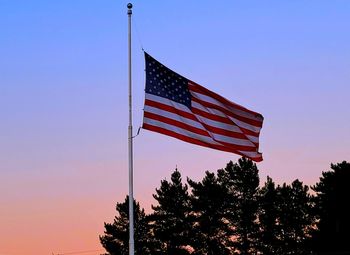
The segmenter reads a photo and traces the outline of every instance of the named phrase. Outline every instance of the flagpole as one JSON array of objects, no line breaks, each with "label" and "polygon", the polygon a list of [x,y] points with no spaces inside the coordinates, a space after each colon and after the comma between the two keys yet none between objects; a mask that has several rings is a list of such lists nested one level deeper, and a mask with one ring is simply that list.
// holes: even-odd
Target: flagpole
[{"label": "flagpole", "polygon": [[129,91],[129,115],[128,138],[128,146],[129,168],[129,255],[134,255],[134,215],[133,200],[134,202],[133,195],[133,148],[132,125],[132,86],[131,63],[131,26],[132,4],[130,3],[127,4],[128,12],[127,10],[128,18],[128,69]]}]

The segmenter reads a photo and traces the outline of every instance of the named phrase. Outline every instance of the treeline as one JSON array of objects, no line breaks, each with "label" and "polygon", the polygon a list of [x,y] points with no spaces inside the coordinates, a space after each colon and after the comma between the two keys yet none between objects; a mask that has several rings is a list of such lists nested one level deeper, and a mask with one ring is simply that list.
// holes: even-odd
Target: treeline
[{"label": "treeline", "polygon": [[[159,254],[176,255],[189,255],[268,254],[350,254],[350,163],[346,162],[331,165],[331,170],[323,172],[318,183],[310,187],[297,180],[289,184],[276,185],[272,179],[268,177],[264,184],[260,185],[258,169],[255,163],[245,158],[240,158],[237,163],[229,162],[225,168],[219,170],[215,173],[207,171],[201,181],[197,182],[187,178],[187,183],[183,183],[180,172],[176,169],[172,174],[170,180],[163,180],[153,196],[157,204],[152,206],[153,212],[147,215],[141,205],[134,201],[135,217],[135,253],[139,255]],[[112,223],[105,223],[105,233],[100,238],[101,243],[109,255],[128,255],[128,196],[125,201],[116,205],[117,215]]]}]

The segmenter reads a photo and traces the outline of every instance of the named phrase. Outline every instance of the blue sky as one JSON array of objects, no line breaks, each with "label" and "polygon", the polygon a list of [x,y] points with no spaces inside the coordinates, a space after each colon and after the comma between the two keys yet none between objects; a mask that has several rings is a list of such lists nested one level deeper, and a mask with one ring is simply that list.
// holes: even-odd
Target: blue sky
[{"label": "blue sky", "polygon": [[[40,254],[100,248],[97,236],[103,232],[103,222],[113,220],[115,202],[122,201],[127,191],[127,28],[126,1],[100,1],[84,0],[38,1],[0,0],[0,196],[2,216],[0,220],[0,255]],[[298,178],[308,184],[314,184],[330,164],[350,159],[350,109],[349,105],[350,55],[350,2],[345,0],[275,1],[236,1],[133,1],[133,70],[134,122],[135,132],[141,124],[144,95],[144,64],[142,47],[155,58],[180,74],[252,110],[262,113],[265,118],[260,147],[265,160],[258,165],[262,182],[269,174],[277,183],[288,182]],[[162,178],[168,178],[176,165],[184,175],[194,179],[202,178],[205,170],[214,171],[224,166],[230,160],[237,160],[238,156],[191,145],[143,129],[135,141],[135,195],[147,209],[153,203],[152,194]],[[18,245],[15,234],[18,230],[30,237]],[[46,240],[45,247],[37,240]]]}]

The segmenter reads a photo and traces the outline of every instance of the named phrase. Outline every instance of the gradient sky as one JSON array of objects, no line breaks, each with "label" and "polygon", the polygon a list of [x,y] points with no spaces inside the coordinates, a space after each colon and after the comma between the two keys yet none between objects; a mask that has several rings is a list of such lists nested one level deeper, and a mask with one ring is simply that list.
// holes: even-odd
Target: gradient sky
[{"label": "gradient sky", "polygon": [[[0,0],[0,255],[42,255],[102,249],[97,237],[104,232],[103,223],[112,221],[115,214],[115,203],[123,200],[128,191],[127,154],[127,1],[68,0],[52,1]],[[314,184],[330,164],[350,159],[350,108],[349,104],[350,84],[350,0],[238,1],[179,1],[134,1],[133,42],[134,130],[141,125],[144,94],[144,64],[142,47],[154,57],[182,75],[252,110],[262,113],[265,117],[260,146],[265,160],[258,164],[262,183],[269,174],[277,183],[290,182],[297,178],[309,185]],[[238,156],[192,145],[142,129],[135,141],[135,196],[148,211],[153,202],[152,195],[162,179],[168,178],[177,165],[183,175],[199,181],[205,170],[215,171],[231,160],[236,161]],[[100,254],[102,250],[84,254]]]}]

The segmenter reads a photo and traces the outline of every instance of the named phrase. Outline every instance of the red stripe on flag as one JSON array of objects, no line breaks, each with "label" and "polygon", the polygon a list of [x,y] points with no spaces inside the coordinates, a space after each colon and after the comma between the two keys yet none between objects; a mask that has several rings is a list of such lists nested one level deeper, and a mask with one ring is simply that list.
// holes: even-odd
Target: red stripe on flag
[{"label": "red stripe on flag", "polygon": [[197,121],[196,117],[191,113],[186,112],[178,109],[172,106],[171,106],[154,101],[147,99],[145,99],[145,105],[147,105],[156,108],[160,109],[173,113],[177,114],[181,116],[192,120]]},{"label": "red stripe on flag", "polygon": [[[144,112],[144,117],[147,118],[159,121],[160,122],[168,124],[172,126],[178,127],[190,132],[210,138],[213,142],[217,142],[218,143],[223,144],[227,147],[230,147],[231,150],[252,151],[255,152],[257,147],[253,146],[248,146],[230,143],[218,140],[212,137],[208,131],[194,127],[183,122],[182,122],[162,116],[152,113],[148,112]],[[200,141],[203,142],[205,141]]]},{"label": "red stripe on flag", "polygon": [[204,123],[201,123],[206,129],[214,133],[230,137],[241,139],[247,139],[247,138],[243,133],[239,133],[231,131],[224,129],[219,128],[208,125]]},{"label": "red stripe on flag", "polygon": [[[192,112],[197,115],[202,116],[209,119],[223,123],[237,126],[238,128],[238,126],[229,119],[224,117],[212,114],[201,110],[197,108],[192,108]],[[240,127],[239,127],[243,134],[253,136],[258,137],[259,135],[259,133]]]},{"label": "red stripe on flag", "polygon": [[[194,144],[209,148],[211,148],[223,151],[234,153],[243,156],[247,157],[247,155],[239,151],[232,149],[228,147],[217,145],[209,144],[193,138],[189,137],[186,136],[160,127],[147,124],[148,123],[143,123],[143,128],[148,130],[170,136],[183,141]],[[258,162],[262,161],[262,157],[263,156],[259,155],[256,157],[249,157],[254,161]]]},{"label": "red stripe on flag", "polygon": [[260,128],[262,127],[262,123],[261,121],[257,121],[247,118],[240,116],[229,110],[228,109],[213,103],[207,102],[194,97],[192,97],[192,101],[194,101],[204,106],[205,107],[212,108],[220,111],[227,115],[246,123],[250,125],[252,125],[258,128]]},{"label": "red stripe on flag", "polygon": [[192,81],[189,81],[188,85],[189,83],[190,90],[209,96],[221,102],[222,103],[243,111],[259,117],[263,119],[263,116],[260,114],[256,112],[250,110],[238,104],[234,103],[219,95]]},{"label": "red stripe on flag", "polygon": [[[238,128],[240,131],[240,133],[242,133],[248,136],[259,137],[261,127],[252,125],[241,120],[230,119],[229,117],[225,117],[217,115],[201,110],[197,108],[193,108],[192,111],[197,115],[202,116],[209,119],[234,126]],[[216,110],[220,110],[216,105],[212,105],[211,108],[216,108]],[[208,103],[207,105],[205,106],[210,107]],[[247,136],[246,138],[246,139],[250,140]],[[205,104],[207,103],[202,103]]]},{"label": "red stripe on flag", "polygon": [[152,113],[148,112],[144,112],[144,117],[160,121],[161,122],[165,123],[181,128],[197,134],[205,136],[210,137],[210,136],[207,131],[189,125],[184,122],[182,122],[172,119],[162,116]]}]

